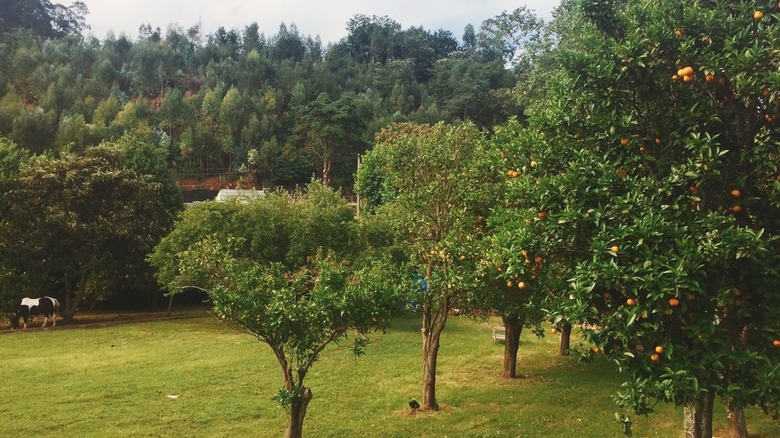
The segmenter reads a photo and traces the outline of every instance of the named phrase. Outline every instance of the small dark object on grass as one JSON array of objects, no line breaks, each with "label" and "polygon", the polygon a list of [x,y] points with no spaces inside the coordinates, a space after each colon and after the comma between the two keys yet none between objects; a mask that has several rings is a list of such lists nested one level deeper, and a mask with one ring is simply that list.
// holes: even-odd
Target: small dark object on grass
[{"label": "small dark object on grass", "polygon": [[420,405],[416,400],[412,400],[408,403],[410,407],[410,408],[414,410],[418,409],[420,406]]}]

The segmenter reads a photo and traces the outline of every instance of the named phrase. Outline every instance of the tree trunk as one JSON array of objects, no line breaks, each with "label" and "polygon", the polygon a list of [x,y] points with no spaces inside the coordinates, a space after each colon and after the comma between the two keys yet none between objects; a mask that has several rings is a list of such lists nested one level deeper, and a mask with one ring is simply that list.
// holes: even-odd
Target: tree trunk
[{"label": "tree trunk", "polygon": [[561,338],[560,343],[559,354],[563,356],[568,356],[569,354],[571,337],[572,327],[570,323],[563,321],[561,328]]},{"label": "tree trunk", "polygon": [[303,424],[308,404],[312,398],[312,393],[310,388],[304,387],[301,399],[292,403],[290,409],[288,420],[288,423],[285,435],[286,438],[301,438],[303,433]]},{"label": "tree trunk", "polygon": [[82,299],[85,294],[86,286],[88,277],[86,273],[82,273],[79,279],[79,282],[76,289],[75,295],[73,295],[73,290],[70,284],[69,277],[66,275],[65,281],[66,285],[65,287],[66,291],[65,308],[62,309],[62,316],[65,321],[72,321],[74,316],[77,311]]},{"label": "tree trunk", "polygon": [[323,160],[322,179],[322,181],[324,185],[329,187],[330,186],[331,178],[331,165],[332,163],[330,159],[327,158]]},{"label": "tree trunk", "polygon": [[727,438],[748,438],[748,433],[744,411],[742,408],[735,409],[731,409],[727,407],[728,429]]},{"label": "tree trunk", "polygon": [[167,315],[170,316],[172,311],[172,308],[174,297],[175,294],[173,292],[169,292],[169,301],[167,311]]},{"label": "tree trunk", "polygon": [[438,410],[439,406],[436,397],[436,375],[438,351],[440,346],[440,337],[446,322],[448,314],[447,305],[441,305],[433,312],[428,304],[424,304],[423,315],[423,327],[422,331],[423,339],[423,402],[421,408],[424,410]]},{"label": "tree trunk", "polygon": [[712,421],[714,394],[709,392],[701,395],[696,403],[684,406],[684,438],[712,438]]},{"label": "tree trunk", "polygon": [[503,364],[503,377],[508,378],[517,378],[516,371],[517,367],[519,343],[520,337],[523,327],[522,323],[517,315],[503,315],[502,319],[505,329],[504,361]]}]

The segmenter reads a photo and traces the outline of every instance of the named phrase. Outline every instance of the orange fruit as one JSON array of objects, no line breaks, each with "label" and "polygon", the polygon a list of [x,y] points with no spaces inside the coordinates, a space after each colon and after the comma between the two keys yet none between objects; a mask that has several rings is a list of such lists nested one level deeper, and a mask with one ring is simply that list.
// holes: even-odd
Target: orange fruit
[{"label": "orange fruit", "polygon": [[626,302],[628,306],[632,307],[635,306],[636,306],[637,302],[634,298],[628,298]]},{"label": "orange fruit", "polygon": [[541,256],[537,256],[534,260],[536,264],[537,263],[538,265],[538,263],[542,263],[543,259]]},{"label": "orange fruit", "polygon": [[543,219],[547,217],[547,215],[546,211],[541,211],[537,214],[538,216],[538,217]]},{"label": "orange fruit", "polygon": [[645,153],[646,152],[646,148],[643,146],[642,145],[639,149],[640,154],[641,153]]},{"label": "orange fruit", "polygon": [[512,281],[511,280],[506,283],[507,287],[511,288],[514,285]]},{"label": "orange fruit", "polygon": [[692,67],[688,66],[686,66],[678,71],[678,75],[681,76],[690,76],[694,74],[694,70]]},{"label": "orange fruit", "polygon": [[780,340],[776,339],[772,343],[774,347],[779,348],[780,348]]},{"label": "orange fruit", "polygon": [[737,198],[741,197],[741,191],[737,189],[734,189],[730,192],[733,197]]},{"label": "orange fruit", "polygon": [[656,144],[659,145],[661,144],[661,140],[660,138],[656,138],[655,141]]},{"label": "orange fruit", "polygon": [[534,160],[533,159],[530,163],[530,167],[534,168],[537,167],[537,162]]},{"label": "orange fruit", "polygon": [[653,353],[650,357],[652,361],[658,361],[660,359],[660,355],[656,353]]},{"label": "orange fruit", "polygon": [[675,81],[679,79],[680,77],[679,75],[675,74],[673,76],[672,74],[672,79]]},{"label": "orange fruit", "polygon": [[685,83],[689,83],[693,81],[695,78],[695,76],[693,75],[685,75],[684,77],[683,75],[683,80]]},{"label": "orange fruit", "polygon": [[558,329],[554,327],[551,329],[551,333],[556,334],[558,330],[556,330]]},{"label": "orange fruit", "polygon": [[519,282],[517,286],[519,289],[523,289],[526,288],[526,283],[521,281],[522,282]]},{"label": "orange fruit", "polygon": [[755,10],[754,17],[753,15],[754,20],[761,20],[764,16],[764,12],[760,11],[762,10],[757,10],[756,12]]},{"label": "orange fruit", "polygon": [[601,352],[601,349],[598,347],[593,347],[593,352],[597,354]]},{"label": "orange fruit", "polygon": [[739,214],[742,210],[741,206],[737,205],[735,205],[730,208],[731,212],[735,214]]},{"label": "orange fruit", "polygon": [[616,254],[617,253],[619,252],[619,248],[616,244],[614,247],[613,245],[610,249],[611,252]]},{"label": "orange fruit", "polygon": [[612,294],[608,292],[607,292],[603,294],[603,298],[606,300],[610,300],[612,298]]},{"label": "orange fruit", "polygon": [[676,29],[674,33],[676,37],[680,38],[683,34],[683,30],[679,28],[677,29]]},{"label": "orange fruit", "polygon": [[466,260],[467,257],[465,255],[461,255],[459,258],[459,260],[463,261]]},{"label": "orange fruit", "polygon": [[670,298],[669,301],[669,305],[673,307],[675,307],[679,305],[680,303],[680,301],[676,298]]},{"label": "orange fruit", "polygon": [[706,82],[709,83],[713,82],[715,78],[714,75],[710,74],[708,74],[705,78]]},{"label": "orange fruit", "polygon": [[624,146],[629,144],[630,143],[630,139],[625,137],[620,140],[620,144]]},{"label": "orange fruit", "polygon": [[660,345],[655,347],[655,352],[659,354],[663,354],[664,350],[663,346]]}]

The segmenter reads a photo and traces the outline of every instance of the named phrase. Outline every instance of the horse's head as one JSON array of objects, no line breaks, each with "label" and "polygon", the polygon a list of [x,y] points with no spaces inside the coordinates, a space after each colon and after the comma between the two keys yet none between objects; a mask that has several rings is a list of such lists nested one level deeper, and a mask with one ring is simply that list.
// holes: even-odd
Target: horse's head
[{"label": "horse's head", "polygon": [[20,317],[17,312],[15,312],[11,314],[10,319],[11,325],[11,329],[14,330],[18,327],[19,319]]}]

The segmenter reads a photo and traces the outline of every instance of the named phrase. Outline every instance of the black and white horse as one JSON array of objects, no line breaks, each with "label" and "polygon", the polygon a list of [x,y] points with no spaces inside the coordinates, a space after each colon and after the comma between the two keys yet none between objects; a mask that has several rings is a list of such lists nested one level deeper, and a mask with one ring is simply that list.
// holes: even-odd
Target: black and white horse
[{"label": "black and white horse", "polygon": [[43,315],[45,319],[41,328],[45,327],[50,316],[52,319],[52,327],[56,327],[56,317],[55,313],[59,308],[59,303],[57,299],[46,296],[39,298],[23,298],[20,303],[16,311],[11,316],[11,320],[12,330],[16,329],[19,324],[19,319],[23,318],[23,328],[27,330],[27,324],[30,316]]}]

